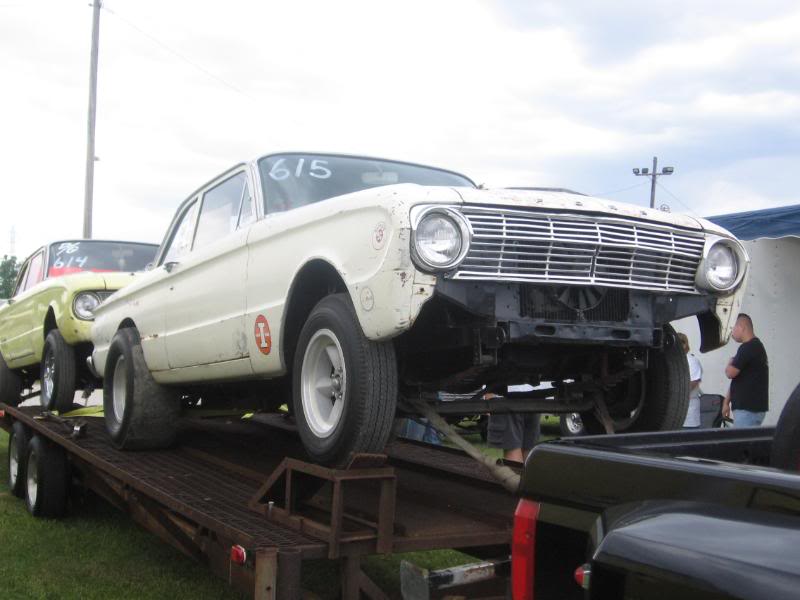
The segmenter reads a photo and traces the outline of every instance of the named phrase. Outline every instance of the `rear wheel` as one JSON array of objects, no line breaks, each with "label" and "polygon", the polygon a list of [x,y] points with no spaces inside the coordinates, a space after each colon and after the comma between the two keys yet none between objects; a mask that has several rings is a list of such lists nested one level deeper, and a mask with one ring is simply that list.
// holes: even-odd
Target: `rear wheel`
[{"label": "rear wheel", "polygon": [[180,410],[180,399],[174,391],[155,382],[145,362],[138,333],[133,327],[118,330],[113,338],[108,353],[104,377],[103,394],[104,415],[107,430],[115,446],[122,449],[152,449],[170,447],[175,441]]},{"label": "rear wheel", "polygon": [[800,471],[800,384],[792,393],[786,402],[776,426],[771,455],[771,467],[794,471]]},{"label": "rear wheel", "polygon": [[68,344],[58,330],[54,329],[48,333],[45,342],[40,374],[40,399],[43,409],[64,412],[69,411],[72,407],[75,391],[77,375],[75,352],[73,347]]},{"label": "rear wheel", "polygon": [[323,299],[313,309],[300,334],[293,367],[293,407],[299,433],[307,452],[314,461],[335,466],[343,466],[352,453],[375,453],[382,452],[390,436],[395,414],[397,395],[397,362],[392,342],[371,342],[364,335],[347,294],[336,294]]},{"label": "rear wheel", "polygon": [[25,473],[25,499],[28,510],[34,517],[62,517],[66,511],[68,492],[69,474],[66,454],[63,449],[39,436],[35,435],[30,442]]},{"label": "rear wheel", "polygon": [[23,497],[25,488],[25,478],[29,441],[29,433],[26,427],[20,421],[14,422],[9,440],[8,453],[8,482],[11,492],[18,497]]},{"label": "rear wheel", "polygon": [[19,405],[22,388],[22,380],[19,374],[8,367],[2,355],[0,355],[0,402],[10,406],[15,406]]}]

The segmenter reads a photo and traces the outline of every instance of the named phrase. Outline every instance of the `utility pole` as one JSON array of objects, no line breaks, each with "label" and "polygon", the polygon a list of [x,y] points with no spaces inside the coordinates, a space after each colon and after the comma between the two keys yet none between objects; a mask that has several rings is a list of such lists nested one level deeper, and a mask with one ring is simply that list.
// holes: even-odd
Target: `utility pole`
[{"label": "utility pole", "polygon": [[83,229],[83,237],[88,239],[92,237],[92,215],[95,148],[95,133],[96,105],[99,33],[100,11],[102,7],[102,0],[94,0],[92,5],[93,9],[93,18],[90,65],[90,86],[89,95],[87,149]]},{"label": "utility pole", "polygon": [[655,208],[655,199],[656,183],[657,177],[664,175],[671,175],[674,171],[674,167],[664,167],[659,174],[657,170],[657,157],[653,157],[652,172],[647,167],[643,168],[634,168],[633,171],[634,175],[639,176],[646,176],[651,178],[650,208]]}]

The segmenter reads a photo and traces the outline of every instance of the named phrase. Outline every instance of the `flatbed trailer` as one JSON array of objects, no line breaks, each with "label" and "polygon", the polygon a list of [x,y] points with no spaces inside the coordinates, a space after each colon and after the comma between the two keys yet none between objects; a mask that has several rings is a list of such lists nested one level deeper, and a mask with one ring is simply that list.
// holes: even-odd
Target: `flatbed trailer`
[{"label": "flatbed trailer", "polygon": [[102,419],[94,417],[63,418],[42,412],[39,407],[10,407],[0,404],[0,426],[11,432],[15,421],[65,451],[71,480],[97,493],[164,541],[208,567],[234,587],[256,599],[297,598],[301,595],[303,561],[326,558],[340,560],[343,599],[387,597],[361,570],[360,560],[367,555],[454,548],[480,558],[508,558],[517,498],[497,484],[487,469],[458,450],[395,439],[382,455],[356,455],[346,469],[330,469],[305,462],[302,447],[289,421],[276,415],[243,419],[239,418],[187,419],[174,449],[156,451],[119,451],[111,444]]}]

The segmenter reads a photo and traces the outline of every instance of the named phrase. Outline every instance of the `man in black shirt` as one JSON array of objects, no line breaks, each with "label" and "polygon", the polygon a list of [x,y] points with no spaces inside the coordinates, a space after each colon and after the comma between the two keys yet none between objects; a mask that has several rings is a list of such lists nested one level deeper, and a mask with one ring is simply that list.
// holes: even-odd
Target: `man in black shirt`
[{"label": "man in black shirt", "polygon": [[730,360],[725,372],[726,376],[731,380],[730,391],[723,404],[723,415],[729,416],[732,408],[735,427],[749,427],[760,426],[768,409],[769,367],[766,351],[761,341],[755,336],[752,320],[747,314],[741,313],[738,317],[732,333],[733,339],[741,344],[735,356]]}]

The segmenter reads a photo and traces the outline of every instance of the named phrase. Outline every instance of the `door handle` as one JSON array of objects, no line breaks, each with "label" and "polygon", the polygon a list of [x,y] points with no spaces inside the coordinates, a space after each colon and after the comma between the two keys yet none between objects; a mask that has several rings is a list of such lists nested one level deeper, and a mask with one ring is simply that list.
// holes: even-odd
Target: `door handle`
[{"label": "door handle", "polygon": [[166,272],[171,273],[175,267],[180,263],[176,261],[171,261],[163,264],[163,266],[166,271]]}]

